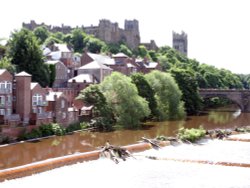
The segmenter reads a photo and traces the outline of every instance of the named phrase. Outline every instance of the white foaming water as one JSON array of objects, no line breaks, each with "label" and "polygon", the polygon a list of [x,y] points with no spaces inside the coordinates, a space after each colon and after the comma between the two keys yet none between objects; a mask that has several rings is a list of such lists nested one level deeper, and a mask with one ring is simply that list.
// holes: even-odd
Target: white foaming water
[{"label": "white foaming water", "polygon": [[183,159],[194,159],[241,162],[250,163],[250,144],[241,142],[219,141],[211,141],[206,144],[201,146],[183,145],[177,147],[169,146],[157,151],[151,150],[136,154],[137,159],[130,159],[125,162],[121,162],[117,164],[107,159],[102,159],[95,161],[81,163],[56,169],[50,171],[19,179],[7,181],[0,183],[0,188],[11,188],[22,187],[26,188],[63,187],[72,187],[76,188],[89,187],[93,188],[97,187],[110,188],[170,188],[225,188],[250,188],[250,168],[236,167],[190,163],[177,162],[165,160],[153,160],[147,159],[143,156],[155,156],[165,158],[171,157]]}]

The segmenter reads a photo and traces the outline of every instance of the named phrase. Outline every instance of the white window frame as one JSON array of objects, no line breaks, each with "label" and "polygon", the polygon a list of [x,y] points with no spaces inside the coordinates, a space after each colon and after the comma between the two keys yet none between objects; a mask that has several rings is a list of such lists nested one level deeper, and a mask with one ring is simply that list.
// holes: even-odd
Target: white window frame
[{"label": "white window frame", "polygon": [[41,94],[36,94],[32,96],[32,106],[39,106],[37,105],[42,104],[43,98]]}]

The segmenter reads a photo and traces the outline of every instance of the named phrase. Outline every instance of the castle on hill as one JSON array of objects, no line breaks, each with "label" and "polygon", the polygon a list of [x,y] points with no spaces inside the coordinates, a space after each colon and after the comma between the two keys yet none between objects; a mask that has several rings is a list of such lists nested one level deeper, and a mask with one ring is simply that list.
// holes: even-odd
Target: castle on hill
[{"label": "castle on hill", "polygon": [[[92,26],[86,27],[82,26],[79,28],[81,28],[88,34],[94,35],[96,37],[106,42],[107,43],[113,43],[124,42],[129,48],[134,49],[140,45],[141,43],[139,28],[139,24],[138,20],[125,20],[124,25],[124,29],[119,27],[118,23],[114,21],[114,23],[109,20],[105,19],[101,19],[98,26]],[[36,27],[43,26],[47,27],[50,32],[61,32],[65,34],[67,34],[71,32],[74,28],[70,26],[66,26],[63,24],[60,26],[55,26],[47,25],[43,23],[42,24],[38,24],[33,20],[31,20],[30,23],[23,23],[22,26],[30,30],[34,30]],[[149,47],[153,50],[157,49],[156,43],[152,40],[151,39],[150,43],[144,43],[142,44],[147,46],[145,47]],[[78,28],[80,27],[75,27]]]}]

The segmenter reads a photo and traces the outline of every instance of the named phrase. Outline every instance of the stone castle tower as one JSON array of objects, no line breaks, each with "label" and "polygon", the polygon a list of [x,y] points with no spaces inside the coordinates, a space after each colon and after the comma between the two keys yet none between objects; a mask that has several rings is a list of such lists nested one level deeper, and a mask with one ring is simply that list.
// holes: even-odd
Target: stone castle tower
[{"label": "stone castle tower", "polygon": [[99,21],[99,25],[97,26],[83,27],[84,31],[88,34],[91,34],[100,39],[108,43],[114,43],[123,42],[133,49],[139,46],[140,42],[139,23],[137,20],[125,20],[124,27],[124,29],[119,28],[119,26],[117,22],[113,23],[109,20],[103,19]]},{"label": "stone castle tower", "polygon": [[[120,28],[117,22],[114,23],[109,20],[105,19],[103,19],[99,21],[99,25],[97,26],[92,26],[86,27],[82,26],[79,28],[81,28],[88,34],[94,35],[96,37],[108,43],[117,43],[122,41],[123,42],[129,47],[133,49],[139,46],[140,44],[140,39],[139,24],[138,20],[125,20],[124,27],[124,29]],[[43,26],[47,27],[50,32],[62,32],[65,34],[70,33],[74,28],[62,24],[62,26],[55,26],[47,25],[43,23],[42,24],[38,24],[33,20],[30,21],[32,22],[25,24],[27,23],[23,23],[23,27],[27,28],[33,31],[36,27]]]},{"label": "stone castle tower", "polygon": [[177,50],[183,54],[187,56],[188,54],[188,38],[186,33],[182,31],[182,33],[180,34],[173,31],[172,35],[173,34],[172,38],[173,36],[172,40],[173,39],[172,43],[172,47]]}]

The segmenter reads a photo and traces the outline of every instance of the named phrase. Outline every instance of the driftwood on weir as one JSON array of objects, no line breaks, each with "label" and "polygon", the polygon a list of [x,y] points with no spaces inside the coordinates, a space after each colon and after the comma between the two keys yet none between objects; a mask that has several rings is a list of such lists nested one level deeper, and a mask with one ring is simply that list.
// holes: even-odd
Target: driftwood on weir
[{"label": "driftwood on weir", "polygon": [[209,135],[210,138],[213,138],[222,139],[226,138],[233,133],[232,132],[231,130],[223,129],[217,129],[215,130],[207,130],[206,134]]},{"label": "driftwood on weir", "polygon": [[151,144],[152,148],[157,150],[161,148],[159,144],[159,141],[154,139],[148,139],[144,137],[142,137],[143,142],[145,142]]},{"label": "driftwood on weir", "polygon": [[117,146],[110,145],[108,141],[101,151],[101,154],[100,155],[102,156],[110,159],[116,163],[119,163],[119,161],[121,158],[124,162],[128,157],[132,157],[134,158],[129,151],[121,147]]}]

